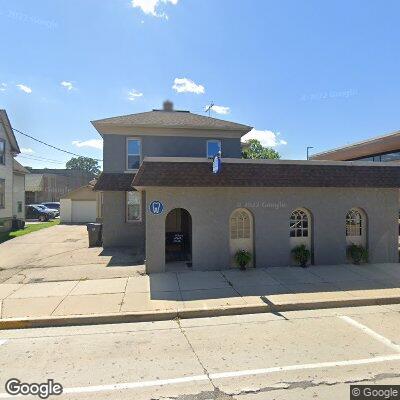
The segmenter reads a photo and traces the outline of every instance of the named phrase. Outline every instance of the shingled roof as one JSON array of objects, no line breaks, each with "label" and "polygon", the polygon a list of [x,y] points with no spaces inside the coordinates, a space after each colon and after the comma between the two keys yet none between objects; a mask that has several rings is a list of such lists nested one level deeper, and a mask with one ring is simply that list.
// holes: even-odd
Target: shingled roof
[{"label": "shingled roof", "polygon": [[178,129],[182,128],[220,130],[241,131],[245,133],[251,130],[252,126],[249,126],[228,121],[191,113],[188,111],[176,111],[154,110],[152,111],[114,117],[92,121],[92,123],[97,129],[103,126],[116,126],[125,127],[130,126],[156,128],[173,128]]},{"label": "shingled roof", "polygon": [[195,159],[186,159],[146,158],[142,164],[133,181],[133,186],[138,187],[158,186],[163,187],[357,187],[400,188],[400,166],[392,163],[374,163],[370,165],[364,162],[332,162],[265,160],[254,160],[228,159],[222,160],[221,172],[213,175],[210,161]]},{"label": "shingled roof", "polygon": [[133,173],[107,173],[103,172],[99,177],[96,182],[93,189],[96,191],[131,191],[135,190],[132,184],[135,174]]}]

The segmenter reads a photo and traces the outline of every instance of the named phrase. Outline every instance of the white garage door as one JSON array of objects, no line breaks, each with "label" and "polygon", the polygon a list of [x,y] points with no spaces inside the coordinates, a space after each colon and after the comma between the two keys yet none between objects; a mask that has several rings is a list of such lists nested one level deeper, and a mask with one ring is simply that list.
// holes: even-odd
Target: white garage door
[{"label": "white garage door", "polygon": [[91,222],[96,222],[96,201],[84,201],[72,200],[72,222],[80,223]]}]

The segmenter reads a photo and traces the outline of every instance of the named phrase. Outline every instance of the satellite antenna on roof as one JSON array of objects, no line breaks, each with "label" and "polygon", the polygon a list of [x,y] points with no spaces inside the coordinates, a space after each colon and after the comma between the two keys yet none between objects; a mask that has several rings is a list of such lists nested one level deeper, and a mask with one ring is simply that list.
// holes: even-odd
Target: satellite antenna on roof
[{"label": "satellite antenna on roof", "polygon": [[211,111],[214,105],[215,105],[213,101],[211,101],[210,105],[207,106],[205,110],[206,114],[207,112],[209,113],[209,117],[210,117]]}]

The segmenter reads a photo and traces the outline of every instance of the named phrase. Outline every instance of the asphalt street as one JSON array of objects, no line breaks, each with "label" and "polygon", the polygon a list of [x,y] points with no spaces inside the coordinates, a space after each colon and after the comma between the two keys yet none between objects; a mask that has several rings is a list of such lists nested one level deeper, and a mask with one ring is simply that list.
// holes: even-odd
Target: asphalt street
[{"label": "asphalt street", "polygon": [[180,400],[233,399],[253,400],[266,399],[349,399],[349,388],[351,383],[372,384],[400,384],[400,305],[365,307],[235,316],[160,322],[0,331],[0,398],[16,398],[6,393],[5,384],[8,379],[15,378],[28,383],[40,383],[52,379],[63,386],[63,395],[49,398],[72,399],[176,399]]}]

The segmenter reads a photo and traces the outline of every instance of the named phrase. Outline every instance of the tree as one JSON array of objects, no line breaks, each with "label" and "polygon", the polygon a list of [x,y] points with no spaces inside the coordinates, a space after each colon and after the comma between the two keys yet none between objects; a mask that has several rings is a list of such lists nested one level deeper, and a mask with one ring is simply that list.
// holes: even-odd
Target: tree
[{"label": "tree", "polygon": [[277,151],[270,147],[263,147],[259,140],[255,139],[251,139],[243,144],[242,153],[242,158],[249,159],[280,159],[280,155]]},{"label": "tree", "polygon": [[100,167],[98,161],[92,158],[80,156],[78,157],[72,157],[66,164],[66,168],[68,169],[79,170],[87,172],[92,173],[95,175],[99,175],[100,171]]}]

